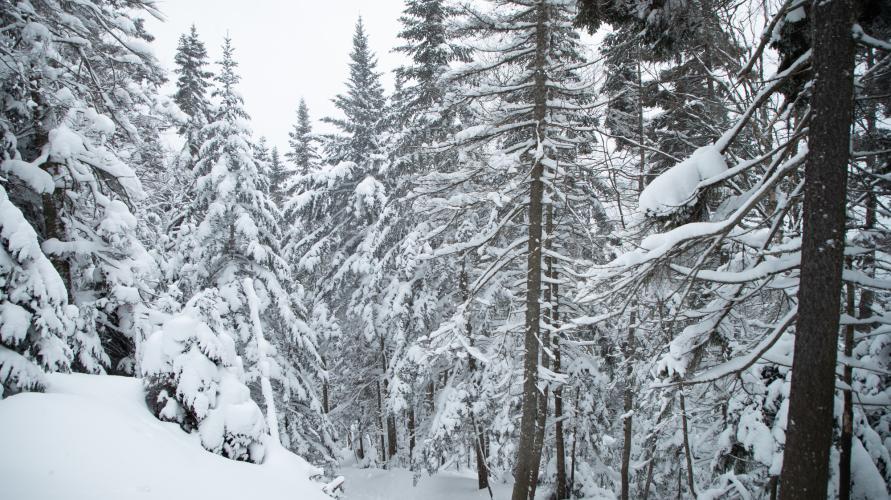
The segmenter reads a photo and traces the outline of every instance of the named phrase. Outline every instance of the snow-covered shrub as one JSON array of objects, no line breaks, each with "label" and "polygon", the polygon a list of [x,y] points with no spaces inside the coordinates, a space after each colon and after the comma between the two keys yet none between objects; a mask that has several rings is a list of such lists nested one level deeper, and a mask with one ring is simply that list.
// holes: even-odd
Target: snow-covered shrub
[{"label": "snow-covered shrub", "polygon": [[67,304],[67,294],[63,281],[41,250],[36,233],[18,208],[11,203],[4,188],[0,185],[0,397],[28,390],[41,390],[45,388],[44,371],[67,371],[73,354],[65,342],[73,327],[77,309]]},{"label": "snow-covered shrub", "polygon": [[159,419],[178,423],[187,431],[197,430],[203,446],[210,451],[235,460],[261,462],[265,453],[263,441],[266,431],[263,415],[244,382],[244,372],[241,358],[237,355],[234,340],[224,329],[217,328],[219,316],[207,312],[216,310],[215,305],[221,303],[221,298],[215,289],[208,289],[193,298],[181,314],[174,316],[147,340],[142,353],[141,370],[145,383],[147,404]]}]

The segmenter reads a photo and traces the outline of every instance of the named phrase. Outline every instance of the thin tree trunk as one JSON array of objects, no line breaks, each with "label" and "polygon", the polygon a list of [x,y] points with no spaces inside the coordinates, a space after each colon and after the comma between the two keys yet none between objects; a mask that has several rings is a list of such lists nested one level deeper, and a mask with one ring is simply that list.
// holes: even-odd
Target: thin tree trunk
[{"label": "thin tree trunk", "polygon": [[[569,499],[569,494],[567,487],[564,434],[563,411],[563,387],[562,384],[555,388],[554,392],[555,422],[556,479],[555,489],[558,500]],[[559,374],[561,367],[561,354],[559,344],[559,334],[554,339],[554,371]]]},{"label": "thin tree trunk", "polygon": [[[385,457],[382,461],[387,461],[397,453],[397,441],[395,419],[395,415],[390,415],[382,404],[382,399],[386,397],[387,393],[388,383],[387,379],[388,365],[383,335],[378,335],[379,342],[380,358],[382,374],[382,381],[378,383],[378,401],[380,413],[382,436],[382,449],[381,454]],[[386,448],[384,448],[384,433],[386,436]],[[385,421],[387,427],[382,427]]]},{"label": "thin tree trunk", "polygon": [[[485,448],[485,434],[481,426],[477,424],[475,416],[470,408],[471,416],[471,424],[473,429],[474,443],[473,447],[475,453],[478,484],[478,490],[487,489],[489,486],[488,478],[487,455]],[[462,265],[461,272],[459,276],[459,286],[463,303],[468,307],[470,302],[469,281],[466,267],[467,263],[467,256],[466,253],[462,256]],[[468,366],[471,378],[478,391],[479,387],[479,381],[476,374],[477,368],[477,361],[475,357],[469,355]],[[468,316],[465,321],[468,343],[473,347],[472,327]]]},{"label": "thin tree trunk", "polygon": [[413,453],[415,445],[416,424],[415,419],[415,411],[413,406],[408,409],[408,434],[409,432],[408,454],[409,466],[411,470],[414,470]]},{"label": "thin tree trunk", "polygon": [[814,49],[813,64],[814,83],[811,100],[812,118],[809,129],[809,150],[805,173],[802,249],[798,301],[798,314],[791,381],[788,425],[780,495],[781,500],[803,500],[826,497],[829,477],[829,453],[831,445],[839,312],[845,231],[846,186],[853,104],[854,43],[852,38],[853,0],[817,1],[812,2],[811,17]]},{"label": "thin tree trunk", "polygon": [[684,450],[686,459],[687,479],[689,491],[692,498],[696,498],[696,492],[693,474],[693,466],[691,450],[689,442],[688,427],[688,420],[685,403],[685,398],[682,387],[679,391],[679,401],[681,413],[682,433]]},{"label": "thin tree trunk", "polygon": [[[621,468],[621,500],[628,500],[630,493],[630,463],[633,433],[633,389],[632,385],[633,371],[633,359],[635,348],[635,339],[637,316],[637,308],[631,311],[625,351],[626,373],[625,387],[623,401],[623,446]],[[640,165],[639,165],[638,188],[639,193],[643,191],[646,166],[645,131],[643,113],[643,89],[641,64],[642,54],[642,47],[638,43],[636,53],[636,61],[638,113],[637,115],[638,123]]]},{"label": "thin tree trunk", "polygon": [[[542,255],[541,241],[542,237],[543,165],[537,155],[533,160],[530,176],[530,186],[528,210],[528,232],[525,321],[522,413],[512,500],[532,500],[532,476],[538,472],[531,469],[539,460],[535,455],[535,445],[538,404],[537,378],[539,350]],[[543,141],[547,98],[545,67],[549,41],[548,32],[548,6],[541,2],[536,7],[536,39],[535,44],[533,98],[534,102],[533,117],[536,123],[537,140]]]},{"label": "thin tree trunk", "polygon": [[628,330],[625,346],[625,360],[626,366],[624,396],[623,401],[623,445],[621,467],[621,500],[628,500],[630,495],[630,463],[633,433],[633,418],[632,414],[633,408],[633,393],[632,388],[633,366],[632,362],[635,346],[635,331],[637,319],[637,311],[635,307],[630,314]]},{"label": "thin tree trunk", "polygon": [[[864,232],[871,235],[877,221],[876,219],[877,199],[875,190],[868,188],[866,194],[865,209]],[[865,117],[866,123],[867,143],[871,149],[877,145],[876,114],[878,110],[875,101],[871,101]],[[872,307],[874,300],[874,293],[870,288],[862,287],[858,309],[858,317],[864,319],[873,316]],[[864,273],[871,278],[875,276],[875,250],[867,252],[863,257],[862,266]],[[877,174],[877,158],[874,154],[866,158],[867,171],[873,174]],[[875,63],[872,49],[868,49],[867,54],[867,69],[871,69]],[[865,331],[870,329],[872,325],[863,325],[861,329]]]},{"label": "thin tree trunk", "polygon": [[359,444],[358,451],[357,455],[359,460],[364,460],[365,456],[364,443],[364,431],[361,425],[361,421],[357,419],[357,424]]},{"label": "thin tree trunk", "polygon": [[580,389],[577,386],[573,406],[573,438],[571,452],[571,457],[570,475],[568,489],[570,496],[574,488],[575,481],[576,459],[577,442],[578,428],[578,417],[577,413],[578,407],[578,402]]},{"label": "thin tree trunk", "polygon": [[376,391],[378,410],[377,415],[377,419],[380,443],[380,458],[382,463],[386,465],[387,459],[386,452],[386,443],[385,439],[386,429],[384,424],[383,411],[381,383],[379,380],[376,384]]},{"label": "thin tree trunk", "polygon": [[323,354],[320,357],[322,363],[322,367],[325,372],[325,376],[322,382],[322,408],[324,414],[328,414],[330,410],[329,393],[329,385],[327,373],[328,368],[326,359]]},{"label": "thin tree trunk", "polygon": [[[843,393],[844,400],[843,402],[839,468],[839,500],[851,500],[851,467],[853,432],[853,401],[851,389],[845,389]],[[854,325],[849,323],[844,330],[844,355],[849,358],[852,356]],[[846,283],[846,312],[849,317],[854,318],[855,312],[854,284]],[[850,388],[852,381],[852,368],[849,364],[845,364],[843,370],[843,381]],[[846,259],[851,265],[851,257]]]}]

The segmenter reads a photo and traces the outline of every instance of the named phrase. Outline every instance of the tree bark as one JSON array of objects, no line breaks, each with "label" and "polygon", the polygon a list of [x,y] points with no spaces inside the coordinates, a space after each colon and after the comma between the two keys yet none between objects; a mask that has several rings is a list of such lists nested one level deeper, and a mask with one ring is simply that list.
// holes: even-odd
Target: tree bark
[{"label": "tree bark", "polygon": [[387,461],[387,453],[385,440],[386,430],[384,423],[382,397],[381,381],[376,382],[376,392],[378,409],[377,416],[377,420],[380,443],[380,460],[384,465]]},{"label": "tree bark", "polygon": [[633,418],[632,414],[633,406],[633,393],[632,389],[633,367],[632,362],[635,346],[635,327],[637,319],[637,309],[632,309],[630,316],[628,330],[625,346],[625,355],[626,371],[623,404],[623,445],[621,467],[621,500],[628,500],[630,493],[630,466],[631,448],[633,436]]},{"label": "tree bark", "polygon": [[[843,395],[843,402],[839,468],[839,500],[851,500],[851,466],[853,435],[853,396],[851,390],[844,390]],[[855,309],[854,286],[850,283],[846,283],[846,313],[851,318],[855,318]],[[844,353],[849,359],[852,355],[854,331],[854,324],[845,325],[844,344]],[[846,363],[843,369],[843,380],[849,388],[852,382],[852,367]],[[849,265],[852,259],[847,258]]]},{"label": "tree bark", "polygon": [[[555,388],[554,394],[555,422],[556,479],[556,484],[555,489],[558,500],[569,499],[569,494],[567,487],[566,465],[565,454],[565,443],[563,417],[563,386],[560,385]],[[559,373],[561,366],[561,356],[559,344],[559,336],[555,336],[554,341],[554,372]]]},{"label": "tree bark", "polygon": [[365,456],[364,443],[364,433],[363,429],[361,425],[361,421],[357,419],[358,429],[358,434],[359,444],[357,452],[357,458],[360,460],[364,460]]},{"label": "tree bark", "polygon": [[[478,483],[478,490],[487,489],[489,486],[488,477],[487,454],[485,448],[485,434],[483,428],[477,423],[471,407],[470,412],[473,431],[474,450],[475,454]],[[466,267],[467,263],[467,256],[466,253],[462,256],[462,265],[461,272],[459,276],[459,286],[463,303],[468,307],[470,302],[469,281]],[[478,392],[481,381],[476,379],[477,366],[477,360],[473,356],[469,356],[468,365],[470,376]],[[468,343],[473,346],[472,328],[468,316],[465,320]]]},{"label": "tree bark", "polygon": [[688,430],[688,420],[686,412],[685,398],[682,387],[679,391],[679,401],[681,413],[682,433],[684,450],[686,459],[687,479],[689,492],[692,498],[696,498],[697,494],[695,488],[695,484],[693,474],[693,466],[691,448],[690,449]]},{"label": "tree bark", "polygon": [[847,172],[853,104],[854,43],[852,38],[853,0],[815,0],[812,5],[813,61],[814,80],[811,101],[812,116],[808,137],[809,154],[805,170],[802,249],[797,319],[784,464],[781,476],[780,499],[785,500],[804,500],[826,497],[829,477],[829,453],[832,439],[833,407],[839,326],[839,307],[845,236],[845,209]]},{"label": "tree bark", "polygon": [[[531,469],[538,461],[535,456],[535,445],[538,404],[537,378],[539,350],[542,255],[541,241],[542,237],[543,164],[536,155],[532,163],[528,210],[528,234],[525,320],[522,415],[514,486],[511,500],[532,500],[532,476],[538,472]],[[534,117],[538,141],[544,140],[545,117],[547,102],[547,94],[545,69],[548,44],[548,6],[539,2],[536,7],[536,25],[533,85]]]},{"label": "tree bark", "polygon": [[411,470],[414,470],[413,454],[413,450],[415,446],[415,437],[416,431],[415,412],[414,407],[410,407],[408,411],[408,435],[409,433],[408,454],[409,466]]},{"label": "tree bark", "polygon": [[329,385],[327,373],[328,368],[326,360],[323,354],[320,357],[322,363],[322,367],[325,372],[325,376],[322,382],[322,408],[324,414],[328,414],[330,410],[329,393]]}]

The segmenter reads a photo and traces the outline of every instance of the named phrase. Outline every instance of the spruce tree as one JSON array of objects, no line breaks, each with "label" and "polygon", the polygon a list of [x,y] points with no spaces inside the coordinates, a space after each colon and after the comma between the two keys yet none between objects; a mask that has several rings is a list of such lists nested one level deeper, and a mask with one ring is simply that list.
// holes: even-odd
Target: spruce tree
[{"label": "spruce tree", "polygon": [[335,107],[343,113],[343,118],[326,117],[322,120],[339,128],[340,133],[326,136],[325,147],[326,161],[332,164],[344,162],[353,162],[361,171],[370,173],[382,159],[383,137],[386,127],[382,114],[387,104],[377,68],[377,60],[368,45],[368,40],[361,17],[356,24],[350,60],[346,94],[340,94],[333,99]]},{"label": "spruce tree", "polygon": [[173,71],[178,75],[174,100],[179,107],[188,117],[186,122],[181,124],[179,132],[185,138],[188,151],[193,157],[197,156],[201,141],[198,135],[204,125],[212,118],[208,94],[211,79],[214,75],[206,68],[208,64],[206,48],[198,35],[196,27],[193,23],[188,34],[182,34],[179,39],[175,60],[176,67]]},{"label": "spruce tree", "polygon": [[[278,402],[288,406],[300,405],[306,409],[295,421],[281,427],[291,433],[290,442],[311,458],[330,458],[331,430],[320,412],[321,406],[315,394],[319,363],[315,335],[305,324],[298,294],[279,246],[279,212],[269,193],[269,162],[265,141],[253,142],[247,125],[249,118],[236,87],[240,79],[231,41],[226,38],[214,95],[219,104],[212,121],[201,130],[204,140],[196,167],[196,195],[187,211],[193,216],[180,232],[176,252],[185,256],[180,285],[186,297],[202,297],[201,303],[217,302],[215,306],[195,309],[199,320],[210,325],[211,331],[234,338],[236,350],[244,362],[244,382],[259,382],[263,370],[261,365],[270,363],[279,383]],[[266,340],[258,342],[243,278],[251,278],[258,298],[256,314],[261,318]],[[292,412],[283,412],[283,418]]]},{"label": "spruce tree", "polygon": [[293,164],[296,175],[305,175],[318,166],[321,159],[318,150],[318,138],[313,135],[311,122],[308,109],[306,105],[305,100],[301,98],[297,110],[297,121],[294,126],[293,130],[289,133],[289,143],[290,149],[285,156]]},{"label": "spruce tree", "polygon": [[[4,56],[0,97],[5,104],[0,122],[4,140],[2,169],[9,199],[37,231],[43,252],[50,258],[67,290],[67,303],[78,307],[78,316],[66,338],[73,352],[72,368],[97,374],[107,370],[130,371],[142,315],[136,314],[147,296],[143,271],[152,264],[136,235],[136,220],[132,213],[134,205],[145,196],[131,161],[133,151],[140,146],[139,125],[155,113],[155,97],[164,77],[154,57],[141,45],[151,39],[140,16],[157,14],[150,2],[135,1],[125,11],[107,3],[86,8],[78,4],[57,5],[20,3],[3,8],[3,45],[11,48]],[[113,346],[116,352],[110,358],[105,349]]]},{"label": "spruce tree", "polygon": [[67,304],[67,293],[62,279],[40,248],[37,234],[20,210],[8,199],[5,189],[0,185],[0,284],[0,351],[0,398],[9,396],[21,391],[44,390],[46,385],[45,371],[68,371],[73,354],[66,343],[76,321],[77,309]]}]

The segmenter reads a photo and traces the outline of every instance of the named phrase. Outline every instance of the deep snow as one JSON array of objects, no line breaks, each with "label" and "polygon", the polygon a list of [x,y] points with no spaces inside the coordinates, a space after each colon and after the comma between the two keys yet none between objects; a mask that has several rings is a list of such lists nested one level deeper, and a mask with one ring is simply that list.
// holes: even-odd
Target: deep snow
[{"label": "deep snow", "polygon": [[302,459],[276,446],[269,446],[265,462],[261,465],[233,461],[203,450],[196,434],[185,434],[177,425],[158,421],[145,406],[140,378],[70,374],[53,374],[48,377],[48,393],[22,393],[0,401],[0,481],[3,498],[19,500],[43,500],[61,498],[68,500],[195,499],[331,500],[321,492],[322,484],[308,479],[316,470]]},{"label": "deep snow", "polygon": [[[432,476],[423,475],[419,477],[417,485],[413,487],[413,472],[403,469],[386,470],[373,468],[358,468],[346,466],[339,471],[345,478],[344,488],[346,500],[490,500],[488,490],[478,490],[476,476],[473,471],[441,471]],[[492,485],[493,499],[502,500],[511,498],[512,484],[497,483]]]}]

